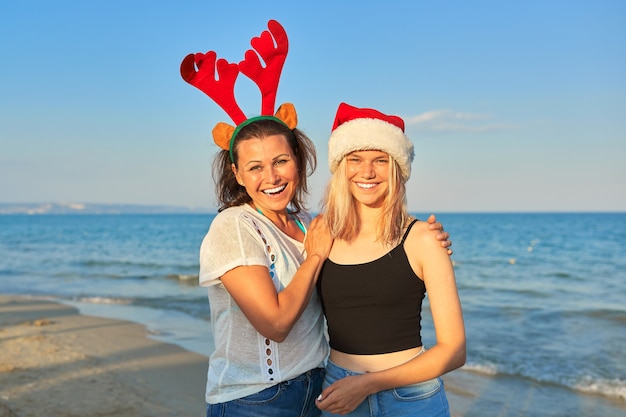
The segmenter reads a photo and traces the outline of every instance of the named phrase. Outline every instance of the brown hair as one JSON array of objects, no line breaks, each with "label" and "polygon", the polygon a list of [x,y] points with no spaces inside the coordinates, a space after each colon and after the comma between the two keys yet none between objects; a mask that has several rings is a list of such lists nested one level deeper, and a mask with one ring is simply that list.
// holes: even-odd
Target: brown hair
[{"label": "brown hair", "polygon": [[231,140],[235,141],[232,146],[234,160],[232,162],[228,150],[221,150],[217,155],[213,163],[213,177],[215,184],[216,196],[218,200],[218,212],[230,207],[242,205],[252,200],[244,188],[237,181],[231,167],[233,163],[237,166],[238,160],[238,146],[240,142],[251,139],[260,138],[276,135],[283,135],[287,140],[294,155],[298,169],[298,182],[295,195],[291,202],[291,212],[298,213],[305,209],[304,197],[309,191],[307,181],[308,176],[314,172],[317,162],[314,144],[303,132],[296,128],[291,130],[285,125],[277,121],[269,119],[263,119],[251,123],[241,128],[236,137]]}]

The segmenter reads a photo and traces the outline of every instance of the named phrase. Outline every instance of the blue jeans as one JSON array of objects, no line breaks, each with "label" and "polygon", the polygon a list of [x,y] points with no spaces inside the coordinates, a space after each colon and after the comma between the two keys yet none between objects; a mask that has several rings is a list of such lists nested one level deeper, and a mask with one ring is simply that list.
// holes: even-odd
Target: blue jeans
[{"label": "blue jeans", "polygon": [[316,368],[290,380],[277,384],[262,391],[248,396],[223,403],[213,404],[207,404],[207,417],[315,417],[320,416],[320,411],[315,404],[315,400],[321,392],[321,387],[324,376],[324,368]]},{"label": "blue jeans", "polygon": [[[446,417],[450,416],[448,403],[441,378],[436,378],[425,382],[399,387],[369,395],[354,411],[346,415],[356,417],[407,417],[411,416]],[[323,385],[324,389],[339,379],[352,375],[359,375],[360,373],[350,371],[340,367],[329,360],[326,369],[326,374]],[[323,412],[321,416],[328,417],[337,415]]]}]

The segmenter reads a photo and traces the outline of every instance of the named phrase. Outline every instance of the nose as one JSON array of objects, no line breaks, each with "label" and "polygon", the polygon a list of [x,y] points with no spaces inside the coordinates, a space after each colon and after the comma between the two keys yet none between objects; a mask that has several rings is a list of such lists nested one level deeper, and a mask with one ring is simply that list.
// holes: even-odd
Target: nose
[{"label": "nose", "polygon": [[269,165],[267,171],[267,179],[268,183],[273,184],[275,184],[278,180],[279,182],[279,176],[276,172],[275,166],[271,165]]},{"label": "nose", "polygon": [[361,167],[360,174],[363,179],[371,179],[375,177],[376,175],[374,168],[372,163],[366,162],[364,163],[363,163]]}]

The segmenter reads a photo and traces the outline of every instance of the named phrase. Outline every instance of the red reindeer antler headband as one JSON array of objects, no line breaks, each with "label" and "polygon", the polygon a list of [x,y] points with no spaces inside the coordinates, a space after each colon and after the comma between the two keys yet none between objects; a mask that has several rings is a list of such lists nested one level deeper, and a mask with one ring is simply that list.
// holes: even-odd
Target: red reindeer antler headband
[{"label": "red reindeer antler headband", "polygon": [[[294,106],[289,103],[282,104],[274,116],[276,96],[281,73],[288,51],[288,39],[284,29],[276,20],[269,20],[268,25],[269,31],[263,31],[261,35],[252,39],[251,44],[253,50],[246,51],[243,61],[238,64],[230,63],[224,59],[217,59],[216,52],[210,51],[205,54],[199,53],[186,55],[181,64],[180,71],[183,79],[205,93],[228,114],[237,127],[220,122],[213,129],[213,137],[216,144],[221,148],[229,151],[233,160],[231,143],[239,129],[251,122],[260,119],[275,119],[293,129],[297,126],[297,116]],[[261,116],[248,119],[237,103],[234,94],[234,87],[239,71],[250,79],[259,87],[262,96],[261,109]],[[262,66],[259,56],[264,60],[266,66]],[[214,78],[216,69],[218,78]]]}]

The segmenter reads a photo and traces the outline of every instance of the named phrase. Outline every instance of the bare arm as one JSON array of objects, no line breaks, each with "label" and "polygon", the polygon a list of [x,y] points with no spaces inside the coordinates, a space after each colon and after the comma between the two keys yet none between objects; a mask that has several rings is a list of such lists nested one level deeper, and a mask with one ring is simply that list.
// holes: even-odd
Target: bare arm
[{"label": "bare arm", "polygon": [[220,279],[246,317],[259,333],[272,340],[279,342],[284,341],[292,327],[305,309],[314,290],[316,281],[323,263],[327,257],[333,242],[324,221],[316,217],[309,227],[305,241],[307,257],[301,265],[290,283],[281,291],[277,293],[266,266],[240,266],[225,273]]}]

